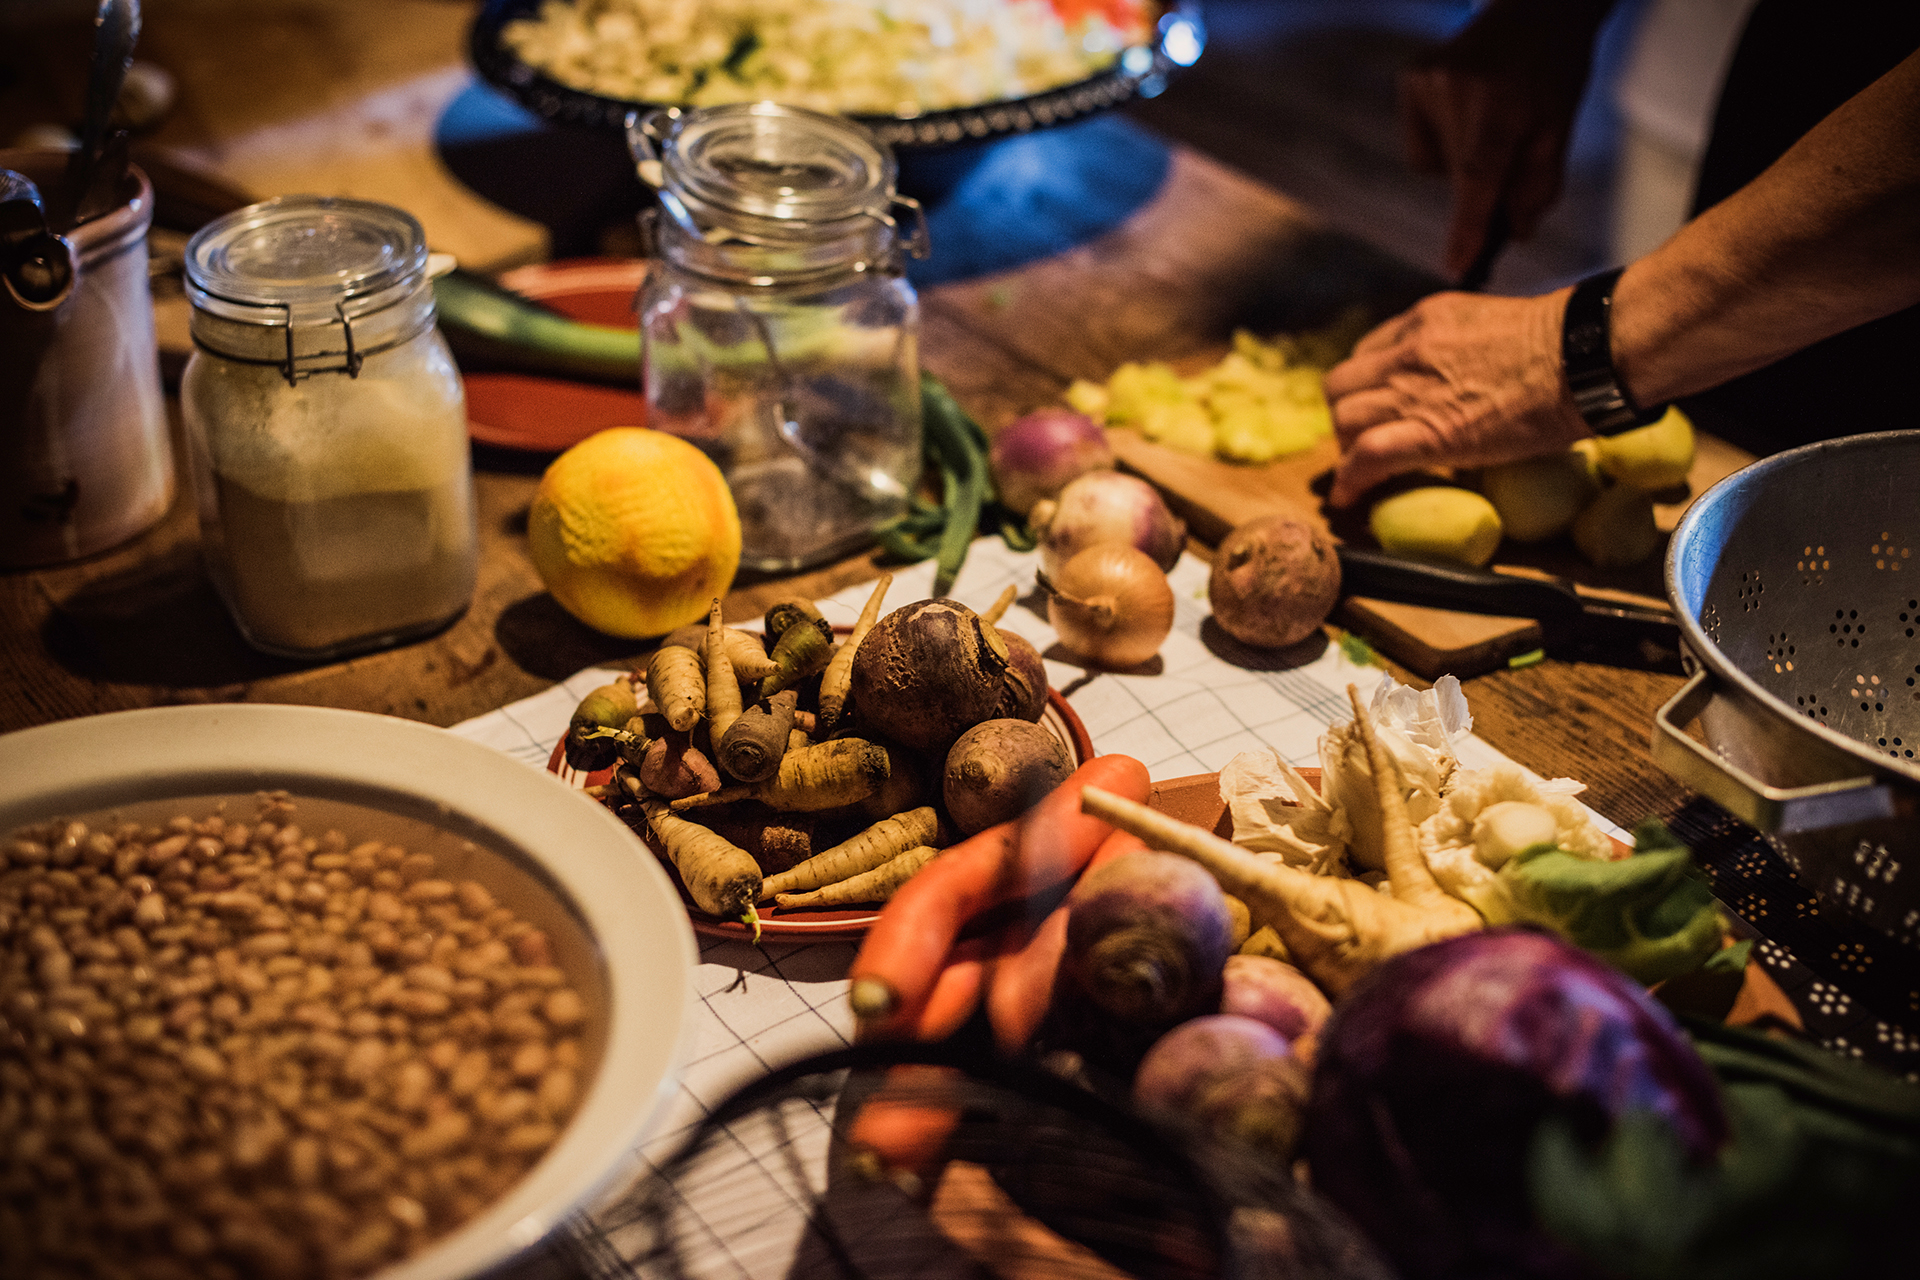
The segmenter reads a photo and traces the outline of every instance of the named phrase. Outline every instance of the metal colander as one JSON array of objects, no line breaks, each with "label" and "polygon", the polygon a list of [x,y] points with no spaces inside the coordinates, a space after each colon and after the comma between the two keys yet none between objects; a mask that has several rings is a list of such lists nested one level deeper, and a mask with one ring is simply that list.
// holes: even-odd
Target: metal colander
[{"label": "metal colander", "polygon": [[[1868,434],[1817,443],[1766,458],[1729,477],[1696,500],[1672,537],[1666,569],[1668,597],[1681,624],[1689,681],[1654,719],[1653,757],[1676,778],[1764,832],[1818,898],[1910,946],[1920,945],[1920,593],[1920,430]],[[1705,735],[1705,746],[1683,730],[1696,717]]]}]

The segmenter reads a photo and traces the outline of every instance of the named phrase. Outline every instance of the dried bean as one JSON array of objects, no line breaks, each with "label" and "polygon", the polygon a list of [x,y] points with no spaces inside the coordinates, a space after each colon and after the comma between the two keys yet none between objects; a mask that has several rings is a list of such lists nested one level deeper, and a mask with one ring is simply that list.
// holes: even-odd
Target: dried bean
[{"label": "dried bean", "polygon": [[266,795],[253,823],[181,815],[158,828],[61,823],[26,829],[0,842],[0,1004],[23,1060],[0,1059],[0,1131],[9,1134],[8,1164],[0,1168],[0,1236],[29,1242],[29,1271],[80,1269],[139,1280],[242,1280],[276,1274],[342,1280],[401,1258],[486,1205],[545,1151],[576,1102],[584,1003],[553,964],[551,942],[478,883],[436,875],[434,859],[387,843],[303,834],[284,795]]}]

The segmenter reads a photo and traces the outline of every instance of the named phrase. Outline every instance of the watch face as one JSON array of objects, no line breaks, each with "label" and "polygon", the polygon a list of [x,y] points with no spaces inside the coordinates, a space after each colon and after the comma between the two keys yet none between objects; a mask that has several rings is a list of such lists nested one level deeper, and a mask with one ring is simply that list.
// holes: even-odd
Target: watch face
[{"label": "watch face", "polygon": [[1570,362],[1577,360],[1583,364],[1593,362],[1596,358],[1610,364],[1609,327],[1603,319],[1569,319],[1563,333],[1563,356]]}]

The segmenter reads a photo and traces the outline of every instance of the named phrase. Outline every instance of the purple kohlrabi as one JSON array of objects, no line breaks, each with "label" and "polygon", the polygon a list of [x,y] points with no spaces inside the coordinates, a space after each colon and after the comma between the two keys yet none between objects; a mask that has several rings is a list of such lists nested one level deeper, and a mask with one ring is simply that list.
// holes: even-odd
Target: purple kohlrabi
[{"label": "purple kohlrabi", "polygon": [[1497,930],[1454,938],[1394,957],[1337,1006],[1323,1034],[1308,1111],[1304,1146],[1316,1188],[1349,1214],[1407,1277],[1581,1277],[1589,1270],[1537,1227],[1525,1193],[1528,1152],[1541,1121],[1555,1116],[1583,1140],[1599,1139],[1623,1113],[1640,1110],[1663,1118],[1694,1158],[1708,1158],[1727,1137],[1727,1123],[1714,1077],[1664,1009],[1623,973],[1550,935],[1524,930]]}]

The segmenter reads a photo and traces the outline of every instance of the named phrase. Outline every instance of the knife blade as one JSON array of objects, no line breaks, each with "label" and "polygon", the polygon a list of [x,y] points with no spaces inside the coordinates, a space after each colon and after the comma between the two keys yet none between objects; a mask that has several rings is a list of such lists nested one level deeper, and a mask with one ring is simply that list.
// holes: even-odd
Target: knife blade
[{"label": "knife blade", "polygon": [[1523,576],[1412,559],[1343,544],[1336,548],[1342,571],[1341,594],[1475,613],[1531,618],[1541,626],[1544,648],[1555,656],[1576,657],[1609,664],[1680,673],[1680,631],[1669,609],[1633,605],[1581,593],[1568,578]]}]

